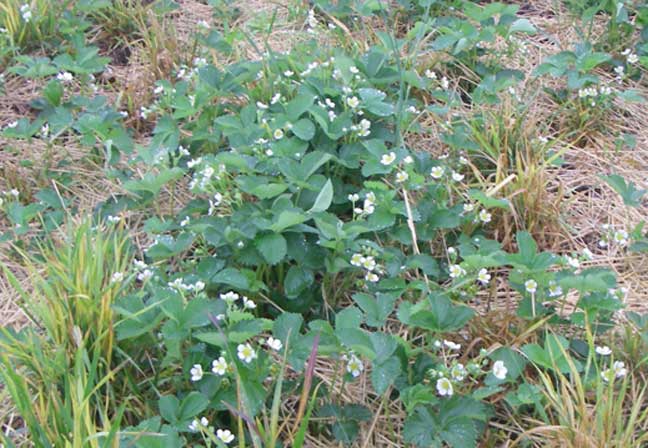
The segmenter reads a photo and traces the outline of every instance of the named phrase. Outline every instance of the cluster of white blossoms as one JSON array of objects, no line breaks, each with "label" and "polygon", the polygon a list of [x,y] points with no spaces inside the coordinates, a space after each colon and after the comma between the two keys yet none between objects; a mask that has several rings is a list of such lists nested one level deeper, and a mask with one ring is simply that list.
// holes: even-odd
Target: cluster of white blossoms
[{"label": "cluster of white blossoms", "polygon": [[499,380],[505,380],[509,371],[502,360],[495,361],[492,365],[490,371],[483,371],[482,366],[487,366],[487,362],[484,358],[489,353],[485,350],[481,350],[479,356],[471,361],[466,366],[452,358],[457,356],[456,352],[461,349],[461,345],[447,340],[442,341],[436,340],[433,345],[438,349],[445,347],[450,351],[443,353],[444,363],[437,368],[428,370],[428,374],[432,379],[436,379],[435,387],[438,395],[449,397],[453,395],[455,386],[463,381],[470,376],[476,377],[490,372],[493,376]]},{"label": "cluster of white blossoms", "polygon": [[133,263],[136,269],[137,274],[136,275],[137,281],[144,282],[154,276],[154,272],[149,267],[149,265],[142,260],[135,259]]},{"label": "cluster of white blossoms", "polygon": [[437,82],[437,84],[435,88],[435,90],[448,90],[449,86],[450,86],[450,82],[446,76],[443,76],[439,81],[437,74],[433,71],[429,69],[427,69],[424,73],[426,78],[433,81]]},{"label": "cluster of white blossoms", "polygon": [[637,54],[633,52],[630,48],[626,48],[621,54],[624,56],[626,56],[626,60],[628,64],[632,65],[636,64],[639,60],[639,58]]},{"label": "cluster of white blossoms", "polygon": [[610,383],[617,379],[622,378],[626,376],[628,372],[624,362],[620,361],[614,361],[611,367],[601,372],[601,378],[606,382]]},{"label": "cluster of white blossoms", "polygon": [[[213,427],[209,426],[209,422],[207,418],[203,416],[199,419],[195,419],[188,425],[188,429],[193,432],[206,432],[214,435],[214,431]],[[230,430],[226,429],[217,429],[215,433],[216,438],[221,442],[226,445],[234,441],[235,437]]]},{"label": "cluster of white blossoms", "polygon": [[599,86],[598,88],[595,86],[588,87],[579,89],[578,93],[578,97],[581,99],[587,100],[590,106],[596,106],[597,102],[597,98],[602,97],[606,97],[612,94],[613,92],[612,88],[608,86]]},{"label": "cluster of white blossoms", "polygon": [[235,306],[233,305],[241,298],[241,305],[243,309],[255,309],[257,306],[255,302],[246,296],[241,296],[237,293],[233,291],[230,291],[226,293],[222,293],[219,295],[220,299],[225,301],[229,307]]},{"label": "cluster of white blossoms", "polygon": [[190,190],[197,192],[207,192],[213,181],[220,181],[227,172],[226,166],[223,164],[219,164],[215,167],[199,158],[190,160],[187,164],[188,168],[193,168],[200,164],[201,169],[195,171],[189,185]]},{"label": "cluster of white blossoms", "polygon": [[349,201],[351,201],[353,205],[353,210],[355,215],[362,217],[367,216],[373,214],[375,210],[376,198],[375,194],[371,191],[365,194],[365,198],[362,207],[357,207],[356,204],[360,200],[360,196],[357,194],[350,194],[348,197]]},{"label": "cluster of white blossoms", "polygon": [[56,79],[61,82],[66,84],[72,82],[74,79],[73,75],[69,72],[65,71],[61,72],[60,72],[56,75]]},{"label": "cluster of white blossoms", "polygon": [[205,287],[205,283],[201,281],[197,281],[193,284],[184,283],[184,279],[181,277],[179,277],[174,280],[167,283],[167,287],[173,290],[180,291],[189,291],[197,293],[201,292]]},{"label": "cluster of white blossoms", "polygon": [[613,229],[609,224],[603,224],[602,229],[603,233],[599,242],[598,241],[598,246],[602,248],[606,248],[612,245],[623,247],[627,246],[629,242],[629,236],[628,232],[622,229],[618,230]]},{"label": "cluster of white blossoms", "polygon": [[370,255],[364,255],[360,253],[356,253],[351,256],[350,260],[350,264],[354,266],[363,268],[365,271],[365,280],[372,283],[378,282],[380,278],[378,274],[383,269],[377,263],[374,256]]},{"label": "cluster of white blossoms", "polygon": [[33,16],[33,15],[30,4],[26,3],[20,6],[20,13],[22,18],[26,23],[30,22]]},{"label": "cluster of white blossoms", "polygon": [[120,272],[114,272],[111,278],[110,282],[113,283],[120,283],[124,280],[125,276],[124,273]]}]

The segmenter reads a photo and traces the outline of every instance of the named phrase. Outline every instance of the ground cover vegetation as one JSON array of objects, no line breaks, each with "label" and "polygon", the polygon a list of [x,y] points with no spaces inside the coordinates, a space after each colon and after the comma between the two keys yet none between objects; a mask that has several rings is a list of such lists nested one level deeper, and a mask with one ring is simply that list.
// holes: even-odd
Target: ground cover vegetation
[{"label": "ground cover vegetation", "polygon": [[504,3],[449,0],[179,1],[29,1],[7,0],[0,5],[0,211],[3,324],[0,333],[3,443],[7,446],[66,447],[310,447],[351,446],[486,447],[497,446],[640,447],[648,444],[648,316],[645,312],[648,240],[647,128],[648,5],[640,1]]}]

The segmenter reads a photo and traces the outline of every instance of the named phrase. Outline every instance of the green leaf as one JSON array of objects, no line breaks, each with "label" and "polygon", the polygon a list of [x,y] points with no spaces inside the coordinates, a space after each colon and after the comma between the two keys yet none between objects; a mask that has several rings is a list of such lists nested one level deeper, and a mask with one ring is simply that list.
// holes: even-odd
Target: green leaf
[{"label": "green leaf", "polygon": [[284,289],[285,293],[288,298],[296,298],[313,284],[314,278],[313,273],[309,270],[307,270],[299,266],[291,266],[284,280]]},{"label": "green leaf", "polygon": [[363,321],[363,316],[359,309],[355,307],[349,307],[344,309],[337,313],[335,320],[335,325],[336,329],[345,328],[360,328]]},{"label": "green leaf", "polygon": [[315,127],[311,120],[305,119],[301,119],[292,125],[291,131],[299,138],[303,140],[308,141],[314,137],[315,133]]},{"label": "green leaf", "polygon": [[154,196],[158,194],[164,185],[180,178],[184,175],[184,171],[178,167],[168,169],[164,169],[158,173],[150,172],[146,173],[141,180],[131,180],[124,183],[124,188],[130,192],[141,192],[143,191],[152,193]]},{"label": "green leaf", "polygon": [[643,196],[648,190],[638,190],[633,182],[626,183],[625,179],[619,175],[615,174],[607,176],[598,176],[603,180],[609,184],[622,198],[625,204],[629,206],[636,207],[641,206],[641,201]]},{"label": "green leaf", "polygon": [[[444,295],[437,295],[435,296],[430,296],[430,300],[431,306],[430,310],[424,310],[416,312],[410,315],[405,323],[436,332],[446,332],[458,330],[464,326],[475,314],[471,308],[463,305],[453,305],[451,301]],[[399,312],[399,318],[404,315]]]},{"label": "green leaf", "polygon": [[287,243],[285,238],[281,234],[275,233],[268,234],[258,237],[255,241],[256,248],[257,248],[267,262],[272,265],[279,263],[287,254]]},{"label": "green leaf", "polygon": [[537,31],[534,25],[527,19],[517,19],[510,25],[509,30],[510,33],[516,32],[520,32],[530,34],[535,34]]},{"label": "green leaf", "polygon": [[372,365],[371,378],[372,384],[374,389],[377,394],[381,395],[386,392],[389,386],[393,384],[396,379],[401,373],[401,367],[399,359],[396,357],[392,357],[380,364],[375,363]]},{"label": "green leaf", "polygon": [[275,222],[271,225],[270,229],[275,232],[279,233],[288,228],[301,223],[305,222],[308,218],[305,214],[297,212],[289,211],[282,211],[279,215]]},{"label": "green leaf", "polygon": [[292,341],[300,337],[300,330],[303,324],[303,318],[300,314],[284,312],[279,316],[276,319],[273,325],[273,332],[274,336],[283,342],[284,346],[292,347]]},{"label": "green leaf", "polygon": [[364,313],[367,325],[375,327],[379,327],[385,324],[386,319],[390,315],[394,308],[395,303],[401,294],[389,293],[376,293],[375,299],[372,295],[365,293],[357,293],[352,296],[353,300],[357,303]]},{"label": "green leaf", "polygon": [[316,213],[323,212],[327,210],[331,204],[333,199],[333,186],[330,179],[327,180],[322,189],[315,200],[314,204],[310,210],[308,210],[308,213]]},{"label": "green leaf", "polygon": [[293,121],[297,121],[302,114],[308,110],[313,103],[314,99],[313,95],[309,93],[301,93],[296,97],[288,103],[286,105],[286,113],[289,120]]},{"label": "green leaf", "polygon": [[160,414],[167,422],[171,423],[175,423],[179,421],[178,412],[180,403],[177,397],[173,395],[166,395],[159,398],[158,405]]},{"label": "green leaf", "polygon": [[178,413],[181,421],[185,421],[190,419],[196,416],[205,410],[209,404],[209,400],[202,394],[195,391],[191,391],[182,401]]},{"label": "green leaf", "polygon": [[245,290],[249,289],[250,285],[248,280],[246,276],[241,273],[238,269],[232,268],[227,268],[215,275],[211,280],[213,283],[217,283],[226,284],[231,286],[236,289]]}]

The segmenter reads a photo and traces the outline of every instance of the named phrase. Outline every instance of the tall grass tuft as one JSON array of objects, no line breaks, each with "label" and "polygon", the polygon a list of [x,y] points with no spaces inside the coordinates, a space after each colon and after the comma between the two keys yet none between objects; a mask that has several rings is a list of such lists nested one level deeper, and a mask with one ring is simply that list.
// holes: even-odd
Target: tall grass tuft
[{"label": "tall grass tuft", "polygon": [[24,290],[10,271],[3,266],[4,273],[21,296],[25,310],[32,320],[32,325],[21,331],[4,328],[0,329],[0,378],[7,389],[36,446],[69,448],[117,446],[116,429],[119,425],[125,401],[115,390],[112,383],[120,366],[114,366],[114,334],[112,304],[120,291],[122,275],[130,262],[131,252],[125,235],[118,230],[109,232],[94,226],[87,220],[75,225],[59,244],[51,243],[41,246],[37,259],[23,255],[29,270],[33,291]]}]

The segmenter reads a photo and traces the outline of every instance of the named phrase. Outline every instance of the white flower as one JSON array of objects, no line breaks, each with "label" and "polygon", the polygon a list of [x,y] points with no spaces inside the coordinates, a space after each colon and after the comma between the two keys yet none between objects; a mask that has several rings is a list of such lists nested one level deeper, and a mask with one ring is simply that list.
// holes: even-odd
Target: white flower
[{"label": "white flower", "polygon": [[255,309],[257,306],[255,302],[249,299],[245,296],[244,296],[242,300],[243,300],[243,307],[249,309]]},{"label": "white flower", "polygon": [[192,368],[190,369],[191,379],[192,382],[200,381],[203,377],[204,372],[203,371],[202,366],[199,364],[194,364]]},{"label": "white flower", "polygon": [[226,429],[225,430],[221,429],[217,429],[216,433],[216,437],[224,443],[227,444],[231,443],[235,438],[235,437],[231,432],[230,430]]},{"label": "white flower", "polygon": [[555,281],[550,281],[548,289],[549,295],[551,297],[555,297],[559,296],[563,294],[563,292],[562,288],[558,285],[557,285]]},{"label": "white flower", "polygon": [[364,367],[360,359],[352,354],[347,363],[346,369],[354,378],[360,375],[364,369]]},{"label": "white flower", "polygon": [[366,256],[362,261],[362,266],[366,269],[370,271],[374,270],[376,266],[376,262],[373,256]]},{"label": "white flower", "polygon": [[283,72],[283,75],[286,77],[290,77],[294,75],[294,72],[290,70],[287,70]]},{"label": "white flower", "polygon": [[573,268],[577,269],[580,267],[580,263],[578,259],[574,257],[566,256],[565,258],[569,266],[570,266]]},{"label": "white flower", "polygon": [[239,299],[239,295],[232,291],[230,291],[224,294],[220,294],[220,299],[221,299],[229,303],[232,303]]},{"label": "white flower", "polygon": [[465,203],[463,206],[463,211],[467,213],[473,211],[475,207],[475,205],[471,203]]},{"label": "white flower", "polygon": [[284,133],[282,129],[276,129],[273,133],[273,137],[277,140],[282,139],[284,135]]},{"label": "white flower", "polygon": [[353,254],[350,260],[350,263],[354,266],[360,267],[363,263],[365,259],[363,255],[359,253],[354,253],[356,254]]},{"label": "white flower", "polygon": [[123,281],[124,277],[124,274],[121,272],[114,272],[111,278],[111,283],[117,283]]},{"label": "white flower", "polygon": [[500,380],[504,380],[505,379],[508,372],[508,370],[505,365],[503,361],[499,360],[494,363],[492,368],[492,372],[495,377]]},{"label": "white flower", "polygon": [[269,106],[266,104],[260,101],[257,101],[256,104],[257,108],[263,110],[268,109]]},{"label": "white flower", "polygon": [[465,274],[465,270],[459,265],[456,264],[449,266],[449,274],[451,278],[457,278]]},{"label": "white flower", "polygon": [[609,356],[612,352],[612,350],[607,346],[596,346],[595,351],[598,354],[602,356]]},{"label": "white flower", "polygon": [[372,214],[375,210],[374,202],[370,201],[367,199],[365,199],[363,207],[363,213],[365,213],[368,215]]},{"label": "white flower", "polygon": [[370,282],[375,283],[379,281],[379,277],[376,273],[369,271],[368,271],[365,276],[365,280]]},{"label": "white flower", "polygon": [[589,260],[592,260],[594,257],[593,253],[588,248],[584,248],[582,251],[584,256]]},{"label": "white flower", "polygon": [[381,164],[385,165],[386,166],[391,165],[396,159],[396,155],[394,152],[390,152],[390,153],[382,155],[381,160]]},{"label": "white flower", "polygon": [[430,174],[434,179],[440,179],[443,175],[445,170],[444,167],[440,166],[436,166],[432,168]]},{"label": "white flower", "polygon": [[347,97],[346,103],[348,106],[354,109],[358,107],[360,103],[359,99],[355,96],[353,96],[348,98]]},{"label": "white flower", "polygon": [[627,245],[629,236],[627,232],[624,230],[619,230],[614,233],[613,238],[614,242],[620,245],[620,246],[624,246]]},{"label": "white flower", "polygon": [[624,362],[620,361],[615,361],[612,367],[615,374],[616,378],[620,378],[626,376],[627,372],[627,368],[625,368],[625,366]]},{"label": "white flower", "polygon": [[201,20],[197,22],[198,27],[199,27],[206,30],[207,29],[211,28],[210,27],[209,23],[205,20]]},{"label": "white flower", "polygon": [[396,182],[398,183],[402,183],[408,180],[409,176],[407,172],[403,171],[399,171],[396,175]]},{"label": "white flower", "polygon": [[254,359],[256,359],[257,355],[256,353],[249,343],[244,344],[239,344],[237,348],[237,354],[238,358],[246,363],[250,363]]},{"label": "white flower", "polygon": [[452,173],[452,179],[457,182],[459,182],[463,180],[465,176],[461,174],[454,171]]},{"label": "white flower", "polygon": [[370,131],[371,123],[368,119],[362,119],[359,124],[359,125],[358,135],[361,137],[365,137],[369,135],[370,135]]},{"label": "white flower", "polygon": [[220,376],[224,376],[226,374],[228,366],[226,361],[224,357],[223,358],[222,356],[217,359],[212,361],[212,369],[211,369],[213,373]]},{"label": "white flower", "polygon": [[444,396],[452,396],[453,394],[453,388],[452,384],[450,380],[446,378],[441,378],[437,380],[436,384],[436,388],[439,395]]},{"label": "white flower", "polygon": [[461,381],[466,377],[467,373],[467,371],[463,364],[459,363],[458,363],[451,369],[450,374],[454,381]]},{"label": "white flower", "polygon": [[414,160],[413,160],[412,156],[408,155],[403,160],[403,161],[405,164],[409,164],[413,163]]},{"label": "white flower", "polygon": [[180,222],[180,226],[183,227],[184,227],[190,223],[190,218],[191,217],[187,216]]},{"label": "white flower", "polygon": [[280,93],[276,93],[271,99],[271,102],[269,102],[273,105],[280,101],[282,97]]},{"label": "white flower", "polygon": [[638,56],[634,53],[630,53],[627,57],[627,62],[630,64],[636,64],[639,60]]},{"label": "white flower", "polygon": [[73,75],[70,73],[66,71],[65,71],[57,74],[56,79],[64,83],[68,83],[72,81],[73,79]]},{"label": "white flower", "polygon": [[137,280],[141,282],[143,282],[147,280],[153,276],[153,271],[149,270],[151,269],[146,269],[141,272],[142,273],[137,274]]},{"label": "white flower", "polygon": [[458,344],[448,340],[444,340],[443,343],[449,350],[458,350],[461,348],[461,344]]},{"label": "white flower", "polygon": [[537,287],[538,285],[536,281],[532,279],[528,280],[524,283],[524,284],[526,291],[532,294],[536,292],[537,291]]},{"label": "white flower", "polygon": [[349,194],[348,196],[348,200],[352,202],[357,202],[360,198],[358,194]]},{"label": "white flower", "polygon": [[426,77],[430,79],[437,79],[437,76],[435,72],[429,69],[427,69],[424,74],[425,74]]},{"label": "white flower", "polygon": [[189,160],[187,163],[187,166],[188,168],[192,168],[202,162],[202,158],[201,157],[197,157],[199,158]]},{"label": "white flower", "polygon": [[29,22],[31,20],[32,16],[32,12],[29,4],[23,4],[20,8],[21,15],[23,19],[25,22]]},{"label": "white flower", "polygon": [[482,285],[486,285],[490,282],[491,276],[485,268],[483,268],[478,272],[477,279]]},{"label": "white flower", "polygon": [[197,431],[202,428],[206,428],[209,424],[208,418],[204,417],[203,416],[200,420],[196,419],[193,420],[189,425],[189,429],[192,431]]},{"label": "white flower", "polygon": [[349,71],[353,74],[357,74],[359,73],[359,69],[355,66],[351,66],[349,69]]},{"label": "white flower", "polygon": [[282,349],[283,345],[281,341],[281,340],[273,338],[274,337],[269,337],[266,343],[267,346],[276,351],[278,351]]},{"label": "white flower", "polygon": [[193,290],[197,292],[198,292],[202,291],[205,287],[205,283],[202,281],[197,281],[193,286]]},{"label": "white flower", "polygon": [[479,213],[478,217],[480,221],[481,221],[484,223],[488,223],[491,221],[492,217],[492,216],[486,209],[482,209]]}]

